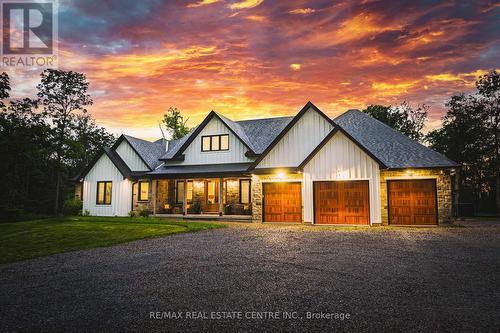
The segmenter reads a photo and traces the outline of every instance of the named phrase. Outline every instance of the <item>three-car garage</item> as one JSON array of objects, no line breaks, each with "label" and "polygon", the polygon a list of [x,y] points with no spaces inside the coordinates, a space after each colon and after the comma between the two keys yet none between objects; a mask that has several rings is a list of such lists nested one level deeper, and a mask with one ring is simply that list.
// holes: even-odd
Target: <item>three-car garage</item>
[{"label": "three-car garage", "polygon": [[[373,202],[370,198],[370,180],[326,180],[324,181],[312,181],[312,223],[320,225],[370,225],[373,218],[371,211]],[[380,203],[387,208],[389,225],[438,225],[437,204],[437,192],[436,179],[389,179],[387,183],[387,203]],[[303,203],[302,182],[271,182],[263,184],[263,222],[301,223],[303,219]]]}]

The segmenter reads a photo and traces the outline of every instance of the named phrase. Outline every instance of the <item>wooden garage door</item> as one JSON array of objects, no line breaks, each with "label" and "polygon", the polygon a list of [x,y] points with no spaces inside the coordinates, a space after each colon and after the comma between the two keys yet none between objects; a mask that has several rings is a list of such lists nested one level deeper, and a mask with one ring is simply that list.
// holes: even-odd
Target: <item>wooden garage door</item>
[{"label": "wooden garage door", "polygon": [[367,180],[365,181],[330,181],[314,182],[314,198],[315,220],[315,224],[369,224],[369,184]]},{"label": "wooden garage door", "polygon": [[263,190],[264,194],[263,203],[264,204],[263,211],[263,222],[284,222],[293,223],[302,221],[301,183],[293,183],[279,182],[277,183],[263,183]]},{"label": "wooden garage door", "polygon": [[436,184],[435,180],[395,180],[393,181],[388,181],[389,203],[389,223],[395,225],[437,225],[436,194]]}]

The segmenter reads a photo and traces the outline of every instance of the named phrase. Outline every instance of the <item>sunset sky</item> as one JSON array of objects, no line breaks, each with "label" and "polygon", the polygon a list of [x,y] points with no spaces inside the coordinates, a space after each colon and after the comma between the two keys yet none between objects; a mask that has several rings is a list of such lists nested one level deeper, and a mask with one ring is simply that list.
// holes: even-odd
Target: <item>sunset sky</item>
[{"label": "sunset sky", "polygon": [[[142,0],[95,0],[61,1],[59,11],[59,68],[87,73],[92,93],[95,103],[90,109],[99,124],[118,134],[123,132],[147,139],[159,138],[158,122],[168,106],[174,106],[190,117],[189,124],[194,126],[211,110],[218,111],[235,120],[295,114],[309,99],[329,115],[334,116],[352,108],[362,108],[370,104],[426,103],[430,105],[429,128],[439,126],[444,103],[453,93],[472,90],[477,76],[490,69],[498,68],[500,56],[500,5],[494,1],[340,1],[202,0],[180,1]],[[11,72],[14,98],[33,94],[40,70]]]}]

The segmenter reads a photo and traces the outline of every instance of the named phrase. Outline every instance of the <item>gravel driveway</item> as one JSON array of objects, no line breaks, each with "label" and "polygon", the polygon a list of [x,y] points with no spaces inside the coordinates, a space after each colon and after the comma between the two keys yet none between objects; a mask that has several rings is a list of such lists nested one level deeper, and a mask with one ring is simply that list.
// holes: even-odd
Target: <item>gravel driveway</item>
[{"label": "gravel driveway", "polygon": [[[301,331],[319,329],[353,331],[495,331],[500,327],[500,228],[373,229],[357,231],[339,231],[308,227],[258,226],[239,224],[229,228],[134,242],[117,246],[62,254],[0,266],[0,331],[151,331],[277,330]],[[308,319],[308,312],[314,313],[315,318]]]}]

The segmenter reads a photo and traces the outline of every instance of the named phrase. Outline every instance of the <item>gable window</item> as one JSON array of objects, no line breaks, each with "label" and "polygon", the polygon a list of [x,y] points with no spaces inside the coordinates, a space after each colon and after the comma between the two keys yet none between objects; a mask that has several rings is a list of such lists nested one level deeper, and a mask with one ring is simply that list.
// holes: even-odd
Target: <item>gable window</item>
[{"label": "gable window", "polygon": [[240,203],[242,204],[246,204],[250,203],[251,197],[250,199],[251,193],[251,181],[248,179],[240,179],[239,183]]},{"label": "gable window", "polygon": [[149,185],[150,185],[149,181],[139,181],[138,190],[139,195],[138,200],[139,201],[148,201],[149,199]]},{"label": "gable window", "polygon": [[[186,190],[186,199],[188,204],[192,203],[193,193],[193,181],[186,181],[186,183],[183,182],[185,181],[177,181],[176,188],[176,203],[180,204],[184,202],[184,191]],[[186,185],[186,189],[185,188]]]},{"label": "gable window", "polygon": [[218,135],[202,136],[201,149],[203,152],[212,151],[225,151],[229,150],[229,136],[228,134],[224,134],[222,135]]},{"label": "gable window", "polygon": [[97,187],[96,204],[103,205],[110,205],[111,203],[112,183],[111,181],[98,181],[97,183]]}]

